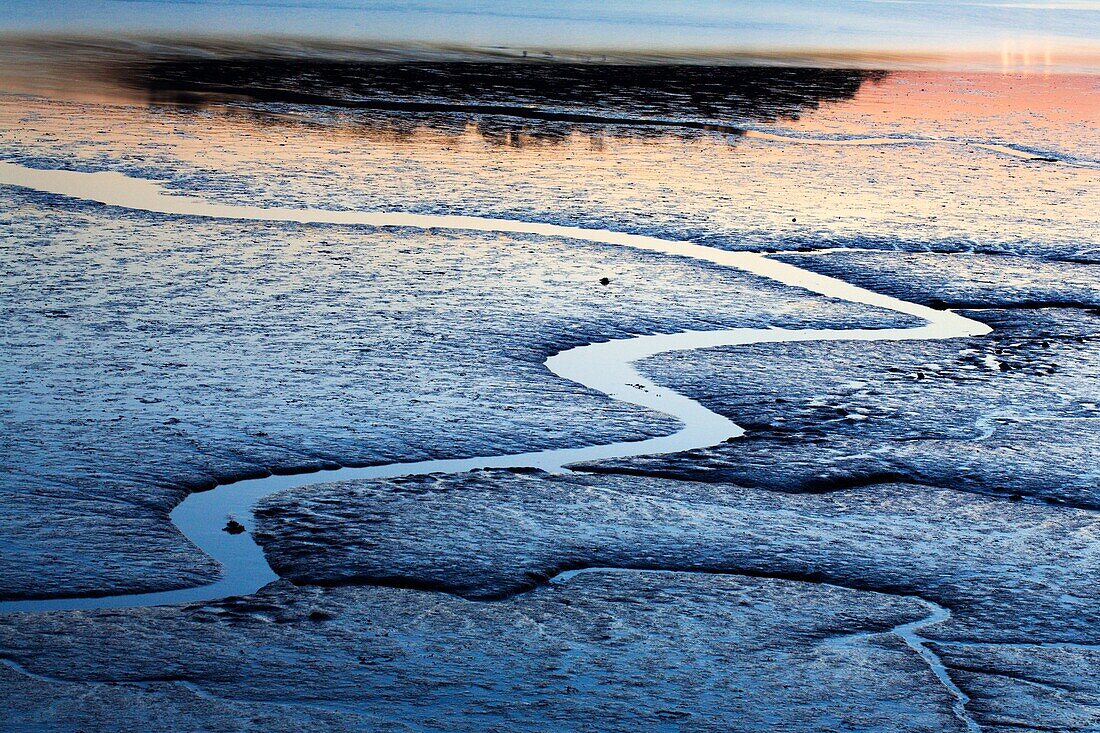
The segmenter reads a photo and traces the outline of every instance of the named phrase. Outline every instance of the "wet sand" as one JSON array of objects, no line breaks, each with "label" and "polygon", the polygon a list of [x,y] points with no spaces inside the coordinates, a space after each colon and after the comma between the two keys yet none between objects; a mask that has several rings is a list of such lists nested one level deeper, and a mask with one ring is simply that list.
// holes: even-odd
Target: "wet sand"
[{"label": "wet sand", "polygon": [[[730,102],[703,93],[676,107],[696,81],[666,80],[669,96],[614,87],[578,102],[512,81],[485,98],[473,83],[403,100],[400,85],[314,89],[283,68],[276,93],[261,92],[254,65],[187,87],[188,65],[155,67],[123,97],[0,96],[7,259],[26,296],[9,292],[13,436],[21,448],[6,483],[12,589],[0,610],[79,609],[3,615],[0,636],[17,719],[95,729],[155,709],[176,711],[162,720],[224,721],[228,704],[277,729],[414,725],[479,730],[488,721],[521,729],[596,709],[606,730],[660,726],[828,729],[843,718],[866,730],[1058,729],[1083,725],[1096,694],[1094,619],[1082,583],[1096,571],[1089,451],[1095,434],[1093,355],[1097,140],[1090,114],[1095,77],[911,72],[722,72],[761,94]],[[560,666],[573,691],[560,690],[540,662]],[[757,720],[741,702],[764,700],[773,718]],[[447,341],[483,333],[465,352]],[[248,531],[223,532],[228,513]],[[414,352],[423,374],[399,367]]]}]

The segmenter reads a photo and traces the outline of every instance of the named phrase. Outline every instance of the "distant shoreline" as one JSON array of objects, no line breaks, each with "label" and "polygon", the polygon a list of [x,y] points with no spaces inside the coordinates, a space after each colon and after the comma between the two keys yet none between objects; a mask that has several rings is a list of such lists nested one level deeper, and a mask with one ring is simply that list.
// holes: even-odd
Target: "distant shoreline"
[{"label": "distant shoreline", "polygon": [[366,39],[354,41],[307,35],[229,35],[166,33],[129,34],[121,33],[49,33],[0,30],[0,64],[97,61],[105,64],[200,59],[383,63],[447,62],[632,66],[753,66],[896,71],[911,70],[1022,73],[1100,74],[1100,41],[1034,49],[1006,44],[999,48],[951,49],[924,48],[902,49],[848,48],[817,44],[782,43],[771,46],[729,44],[725,46],[639,49],[622,46],[597,47],[538,45],[488,45]]}]

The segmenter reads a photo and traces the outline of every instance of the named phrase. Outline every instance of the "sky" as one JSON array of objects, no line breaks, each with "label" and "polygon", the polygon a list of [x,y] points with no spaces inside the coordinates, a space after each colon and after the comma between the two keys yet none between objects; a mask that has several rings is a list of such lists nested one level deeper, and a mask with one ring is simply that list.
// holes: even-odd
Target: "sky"
[{"label": "sky", "polygon": [[778,51],[808,49],[854,52],[976,52],[1042,59],[1100,50],[1100,0],[976,0],[970,1],[924,0],[606,0],[600,2],[573,0],[414,0],[410,2],[372,0],[5,0],[0,11],[0,31],[120,34],[202,34],[237,37],[268,35],[326,38],[336,40],[406,42],[541,49],[574,49],[648,51]]}]

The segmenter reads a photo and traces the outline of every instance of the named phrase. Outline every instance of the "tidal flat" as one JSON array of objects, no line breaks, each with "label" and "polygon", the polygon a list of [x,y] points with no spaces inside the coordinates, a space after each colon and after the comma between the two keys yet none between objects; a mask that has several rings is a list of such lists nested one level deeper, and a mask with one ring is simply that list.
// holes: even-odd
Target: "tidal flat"
[{"label": "tidal flat", "polygon": [[[13,89],[0,95],[0,286],[3,459],[0,463],[0,691],[4,730],[488,730],[941,731],[1100,730],[1096,580],[1100,548],[1100,373],[1100,179],[1095,76],[731,67],[685,70],[528,65],[267,63],[170,55],[145,59],[86,89]],[[199,549],[172,512],[202,493],[200,522],[224,546],[259,547],[243,569],[265,579],[239,596],[144,602],[138,594],[210,587],[230,569]],[[629,356],[630,382],[598,360],[565,379],[552,360],[594,344],[637,345],[653,335],[666,345]],[[697,419],[732,426],[715,444],[645,452]],[[612,457],[543,466],[531,455],[613,445]],[[269,482],[252,510],[230,512],[220,498],[252,481]],[[156,209],[118,193],[126,182],[162,187]],[[42,171],[79,177],[87,196],[37,184]],[[471,459],[486,470],[400,466]],[[263,212],[302,211],[303,221],[264,220]],[[411,224],[333,223],[373,215]],[[194,201],[230,214],[187,213]]]}]

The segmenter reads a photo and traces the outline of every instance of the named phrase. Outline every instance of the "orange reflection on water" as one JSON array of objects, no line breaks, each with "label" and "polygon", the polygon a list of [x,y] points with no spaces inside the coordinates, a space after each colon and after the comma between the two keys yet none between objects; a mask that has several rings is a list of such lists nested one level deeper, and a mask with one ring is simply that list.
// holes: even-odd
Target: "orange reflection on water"
[{"label": "orange reflection on water", "polygon": [[[144,175],[162,175],[213,197],[286,205],[494,214],[649,231],[755,248],[795,241],[801,245],[904,241],[1036,251],[1088,247],[1100,225],[1100,171],[1037,158],[1100,160],[1095,104],[1098,77],[1075,75],[1038,76],[985,74],[899,73],[864,84],[853,99],[805,111],[800,118],[755,126],[779,136],[815,138],[811,144],[707,132],[548,124],[496,117],[380,115],[367,112],[284,109],[278,114],[232,107],[196,109],[126,104],[92,104],[14,96],[0,98],[0,131],[6,155],[34,155],[68,163],[83,161],[102,167],[138,167]],[[887,144],[821,144],[834,137],[894,138]],[[945,143],[905,142],[895,138],[937,139]]]}]

